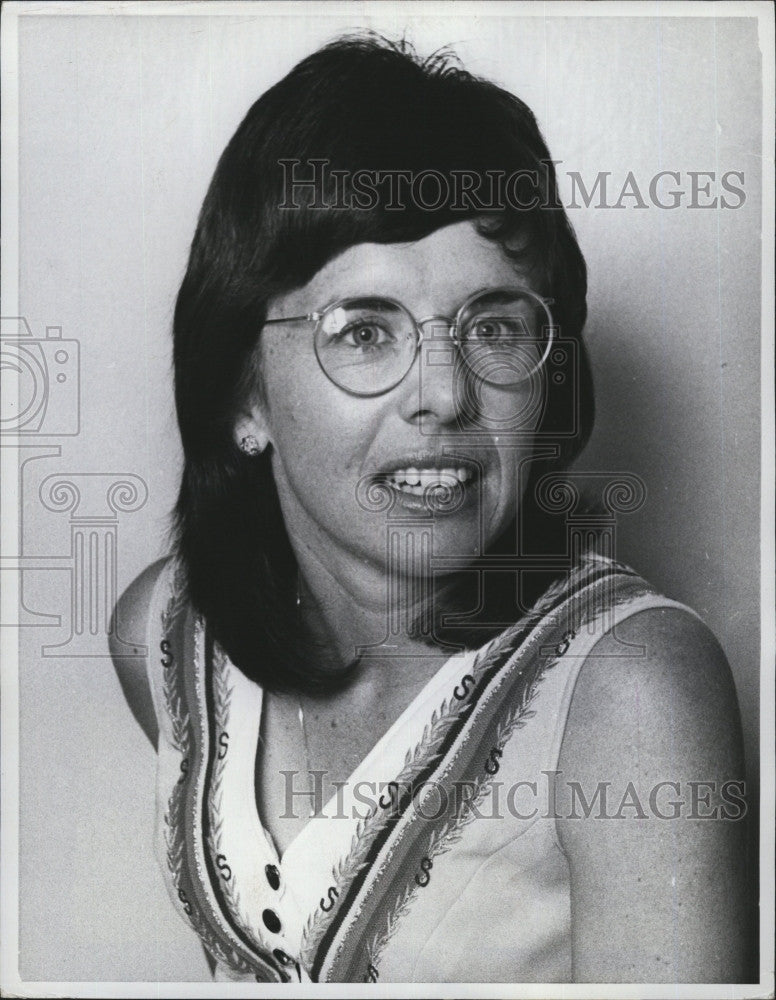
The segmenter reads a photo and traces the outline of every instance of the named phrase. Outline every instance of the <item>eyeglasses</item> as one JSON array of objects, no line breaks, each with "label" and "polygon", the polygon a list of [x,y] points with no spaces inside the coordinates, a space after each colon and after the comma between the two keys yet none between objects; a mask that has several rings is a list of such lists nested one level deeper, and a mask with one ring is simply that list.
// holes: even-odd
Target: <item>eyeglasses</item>
[{"label": "eyeglasses", "polygon": [[368,296],[338,300],[320,311],[298,316],[269,319],[265,325],[299,322],[315,322],[314,349],[321,369],[334,384],[350,394],[365,397],[378,396],[396,387],[411,370],[423,339],[423,327],[433,323],[436,331],[442,330],[457,348],[458,357],[467,370],[486,383],[506,387],[519,386],[540,370],[550,352],[555,330],[549,307],[552,301],[524,288],[496,288],[478,292],[466,300],[453,319],[438,314],[419,321],[400,303],[392,299]]}]

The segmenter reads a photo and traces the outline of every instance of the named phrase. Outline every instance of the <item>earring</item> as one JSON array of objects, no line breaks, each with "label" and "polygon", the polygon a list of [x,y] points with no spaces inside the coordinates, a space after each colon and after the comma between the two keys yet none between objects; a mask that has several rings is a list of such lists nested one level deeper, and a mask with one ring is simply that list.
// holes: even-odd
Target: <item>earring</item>
[{"label": "earring", "polygon": [[254,435],[246,435],[241,439],[239,447],[244,454],[252,457],[259,454],[263,451]]}]

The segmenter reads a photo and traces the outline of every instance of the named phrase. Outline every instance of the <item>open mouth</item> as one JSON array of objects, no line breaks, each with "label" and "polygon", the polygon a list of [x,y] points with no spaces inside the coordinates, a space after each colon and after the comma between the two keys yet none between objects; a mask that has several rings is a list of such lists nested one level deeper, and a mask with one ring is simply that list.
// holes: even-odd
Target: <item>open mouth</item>
[{"label": "open mouth", "polygon": [[412,467],[396,469],[384,474],[379,478],[398,492],[406,495],[419,497],[433,495],[436,491],[445,492],[461,489],[475,481],[476,473],[472,468],[452,465],[438,468],[426,468],[420,469]]}]

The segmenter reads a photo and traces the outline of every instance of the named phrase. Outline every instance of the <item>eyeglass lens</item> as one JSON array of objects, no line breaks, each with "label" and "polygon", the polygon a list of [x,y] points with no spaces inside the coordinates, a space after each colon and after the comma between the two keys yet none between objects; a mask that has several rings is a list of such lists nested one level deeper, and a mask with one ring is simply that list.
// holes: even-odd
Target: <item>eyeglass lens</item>
[{"label": "eyeglass lens", "polygon": [[[376,395],[387,391],[399,383],[409,371],[416,355],[417,341],[414,319],[404,307],[387,299],[362,298],[339,302],[325,311],[316,329],[315,348],[321,366],[331,380],[345,390],[358,395]],[[479,379],[493,385],[516,386],[532,376],[543,363],[549,341],[550,315],[543,301],[533,294],[508,290],[496,290],[480,295],[465,306],[458,318],[457,335],[460,357],[467,369]],[[444,324],[444,336],[449,331]]]}]

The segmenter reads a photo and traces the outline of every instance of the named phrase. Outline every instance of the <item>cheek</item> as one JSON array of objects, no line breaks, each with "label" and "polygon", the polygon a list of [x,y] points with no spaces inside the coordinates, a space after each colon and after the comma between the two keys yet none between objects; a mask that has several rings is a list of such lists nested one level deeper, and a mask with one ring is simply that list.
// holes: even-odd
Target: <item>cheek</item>
[{"label": "cheek", "polygon": [[534,384],[527,383],[519,388],[507,389],[480,385],[478,401],[481,405],[479,424],[489,430],[498,458],[498,483],[494,485],[489,500],[491,529],[498,534],[514,516],[522,498],[537,445],[537,432],[543,417],[545,401],[543,380],[537,379]]},{"label": "cheek", "polygon": [[532,446],[532,433],[538,429],[543,416],[546,400],[545,384],[543,378],[534,378],[516,387],[499,386],[472,379],[460,383],[459,402],[461,412],[470,415],[478,433],[485,429],[494,436],[512,440],[516,449],[522,451]]},{"label": "cheek", "polygon": [[274,449],[274,462],[282,467],[286,478],[293,482],[304,482],[312,488],[321,479],[358,468],[370,440],[370,418],[364,407],[335,387],[320,370],[312,350],[294,355],[280,346],[265,351],[265,408],[270,439]]}]

